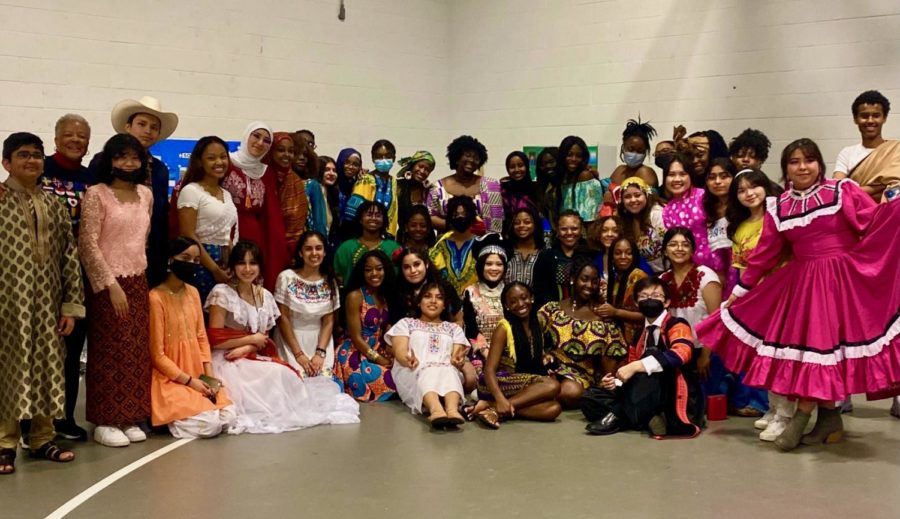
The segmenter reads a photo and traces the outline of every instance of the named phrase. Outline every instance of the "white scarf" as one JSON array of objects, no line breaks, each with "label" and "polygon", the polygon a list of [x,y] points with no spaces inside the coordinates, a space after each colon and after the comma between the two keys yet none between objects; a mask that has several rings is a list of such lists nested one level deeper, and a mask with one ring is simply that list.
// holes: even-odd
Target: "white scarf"
[{"label": "white scarf", "polygon": [[273,133],[267,124],[259,121],[253,121],[245,128],[240,145],[237,151],[230,153],[231,162],[245,173],[246,176],[255,180],[259,180],[265,172],[267,165],[261,162],[262,157],[257,158],[252,156],[248,150],[248,144],[250,136],[255,130],[262,129],[267,131],[270,139],[273,137]]}]

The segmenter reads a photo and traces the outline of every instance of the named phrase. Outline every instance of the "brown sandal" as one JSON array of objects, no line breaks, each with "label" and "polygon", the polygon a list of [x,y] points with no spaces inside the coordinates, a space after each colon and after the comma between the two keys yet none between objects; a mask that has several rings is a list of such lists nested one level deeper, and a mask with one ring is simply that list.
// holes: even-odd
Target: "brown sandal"
[{"label": "brown sandal", "polygon": [[492,406],[486,409],[479,412],[475,415],[477,420],[489,428],[496,430],[500,428],[500,418],[498,413]]},{"label": "brown sandal", "polygon": [[[72,451],[63,449],[54,442],[52,441],[48,441],[40,447],[30,451],[30,457],[38,459],[42,459],[62,463],[70,462],[74,460],[74,454]],[[67,454],[72,454],[71,458],[66,459],[62,458]]]},{"label": "brown sandal", "polygon": [[11,474],[15,472],[15,461],[17,454],[16,449],[5,448],[7,449],[0,449],[0,475]]}]

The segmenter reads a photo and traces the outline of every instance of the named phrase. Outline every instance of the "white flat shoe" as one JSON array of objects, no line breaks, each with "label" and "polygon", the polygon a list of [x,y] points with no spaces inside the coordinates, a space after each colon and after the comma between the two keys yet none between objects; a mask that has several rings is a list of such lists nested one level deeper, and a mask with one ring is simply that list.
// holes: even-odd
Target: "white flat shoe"
[{"label": "white flat shoe", "polygon": [[122,429],[123,434],[126,436],[130,443],[136,443],[145,441],[147,438],[146,433],[137,426],[133,425]]},{"label": "white flat shoe", "polygon": [[772,442],[776,440],[784,431],[790,421],[790,419],[778,416],[771,420],[765,430],[759,434],[759,439],[763,441]]},{"label": "white flat shoe", "polygon": [[776,415],[774,410],[771,409],[765,413],[764,416],[758,419],[754,423],[754,427],[757,429],[762,430],[766,429],[771,421],[773,421]]},{"label": "white flat shoe", "polygon": [[99,426],[94,429],[93,437],[96,442],[102,445],[110,447],[126,447],[131,443],[126,435],[119,428],[110,426]]}]

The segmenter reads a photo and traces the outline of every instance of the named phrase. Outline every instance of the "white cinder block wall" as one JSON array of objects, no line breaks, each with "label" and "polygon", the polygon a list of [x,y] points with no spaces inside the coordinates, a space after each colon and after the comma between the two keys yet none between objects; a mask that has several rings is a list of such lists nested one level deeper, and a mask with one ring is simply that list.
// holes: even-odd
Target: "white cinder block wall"
[{"label": "white cinder block wall", "polygon": [[277,132],[310,128],[316,133],[319,153],[335,155],[344,145],[359,148],[368,162],[371,143],[382,137],[391,139],[403,154],[446,146],[449,86],[448,32],[449,4],[443,0],[346,0],[346,21],[338,21],[338,0],[271,0],[266,2],[198,0],[9,0],[0,5],[0,111],[0,134],[27,129],[51,140],[54,120],[69,110],[86,116],[93,128],[91,152],[99,150],[112,131],[109,118],[111,107],[121,99],[153,95],[161,100],[164,108],[178,113],[181,120],[174,138],[195,138],[212,133],[236,141],[247,123],[258,119],[269,123]]},{"label": "white cinder block wall", "polygon": [[[896,0],[774,0],[455,0],[450,11],[451,72],[451,129],[473,133],[486,143],[492,156],[487,170],[500,175],[506,153],[521,146],[556,144],[567,134],[580,134],[589,144],[616,145],[616,156],[626,120],[639,116],[652,122],[666,140],[671,138],[673,124],[683,123],[689,131],[716,128],[728,141],[747,127],[760,128],[774,143],[766,171],[772,176],[780,176],[778,161],[782,148],[793,139],[807,136],[819,142],[830,168],[840,148],[859,141],[850,113],[850,105],[861,90],[878,89],[894,102],[900,115],[900,5]],[[900,138],[900,116],[892,114],[885,129],[886,137]],[[605,164],[619,163],[616,157],[600,157],[600,171],[606,174]]]},{"label": "white cinder block wall", "polygon": [[[322,153],[334,154],[348,144],[366,153],[375,138],[391,138],[402,155],[423,147],[441,157],[451,137],[470,132],[487,144],[491,158],[486,171],[501,177],[505,154],[524,145],[557,144],[565,134],[576,133],[592,144],[617,147],[625,121],[640,114],[669,138],[673,124],[684,123],[690,131],[715,127],[728,139],[749,126],[764,130],[775,143],[768,170],[774,177],[779,150],[794,137],[809,136],[820,142],[830,163],[841,146],[856,142],[858,137],[848,107],[858,92],[875,87],[894,100],[900,112],[900,3],[895,0],[676,0],[347,0],[347,21],[337,20],[338,0],[274,0],[263,3],[228,0],[6,0],[0,10],[0,134],[27,129],[51,140],[53,121],[68,110],[86,115],[94,129],[91,150],[96,152],[110,134],[109,110],[118,99],[154,95],[182,118],[175,137],[194,138],[211,133],[235,140],[248,121],[261,118],[278,130],[314,129]],[[886,136],[900,138],[900,125],[895,114],[886,126]],[[618,159],[606,147],[600,170],[606,172]],[[440,159],[436,175],[447,174],[447,165]]]}]

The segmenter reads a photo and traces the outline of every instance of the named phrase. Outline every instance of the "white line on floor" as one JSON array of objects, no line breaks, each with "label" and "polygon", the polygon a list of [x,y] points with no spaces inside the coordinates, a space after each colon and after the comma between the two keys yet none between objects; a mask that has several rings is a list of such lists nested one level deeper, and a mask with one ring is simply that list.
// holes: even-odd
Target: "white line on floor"
[{"label": "white line on floor", "polygon": [[190,442],[195,438],[188,438],[179,440],[155,451],[133,462],[101,480],[74,497],[68,501],[51,513],[44,519],[60,519],[64,517],[86,501],[109,486],[125,476],[146,464]]}]

